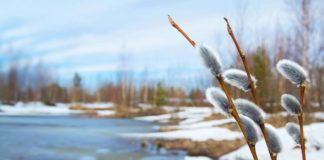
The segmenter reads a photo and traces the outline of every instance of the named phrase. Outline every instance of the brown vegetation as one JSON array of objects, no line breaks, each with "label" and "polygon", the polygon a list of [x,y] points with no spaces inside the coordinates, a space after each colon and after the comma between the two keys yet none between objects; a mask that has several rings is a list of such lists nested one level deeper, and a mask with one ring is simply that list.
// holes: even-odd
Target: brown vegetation
[{"label": "brown vegetation", "polygon": [[180,139],[176,140],[155,140],[154,143],[155,144],[160,148],[162,147],[169,150],[183,150],[187,151],[187,154],[191,156],[206,156],[214,158],[218,158],[223,155],[230,152],[235,150],[244,145],[244,140],[238,139],[232,140],[214,141],[216,140],[199,141],[195,141],[184,139]]}]

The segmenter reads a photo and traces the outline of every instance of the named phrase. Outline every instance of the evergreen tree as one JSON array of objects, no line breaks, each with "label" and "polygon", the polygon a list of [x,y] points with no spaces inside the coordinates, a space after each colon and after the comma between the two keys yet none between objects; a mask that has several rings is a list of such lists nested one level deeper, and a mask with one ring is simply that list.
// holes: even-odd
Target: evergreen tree
[{"label": "evergreen tree", "polygon": [[155,94],[153,104],[154,106],[159,107],[165,104],[166,104],[167,100],[166,99],[166,92],[162,84],[161,83],[160,81],[156,86],[155,90]]},{"label": "evergreen tree", "polygon": [[273,87],[277,86],[276,85],[274,81],[274,77],[271,70],[271,66],[270,59],[268,55],[267,50],[263,47],[259,47],[252,55],[252,59],[253,65],[251,66],[251,70],[252,74],[256,77],[257,81],[257,89],[256,89],[258,97],[259,97],[261,105],[262,108],[272,111],[274,111],[275,107],[269,107],[267,108],[266,104],[274,102],[274,100],[278,99],[277,91],[278,89]]}]

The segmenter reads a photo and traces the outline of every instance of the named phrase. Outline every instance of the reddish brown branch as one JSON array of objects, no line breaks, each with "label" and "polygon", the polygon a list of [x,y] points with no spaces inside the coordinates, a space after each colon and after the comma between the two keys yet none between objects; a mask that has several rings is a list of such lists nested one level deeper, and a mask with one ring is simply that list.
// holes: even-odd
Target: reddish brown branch
[{"label": "reddish brown branch", "polygon": [[180,28],[178,24],[172,19],[170,15],[168,15],[168,18],[171,25],[176,29],[188,40],[190,44],[194,47],[196,46],[196,43],[181,29],[183,28]]},{"label": "reddish brown branch", "polygon": [[250,150],[254,159],[254,160],[258,160],[258,158],[255,150],[255,146],[251,145],[247,140],[247,136],[245,130],[245,129],[237,111],[237,110],[232,100],[232,96],[231,95],[228,91],[223,79],[220,75],[219,77],[216,77],[219,83],[227,98],[231,106],[230,111],[231,114],[236,121],[238,125],[244,136],[245,140],[246,140]]},{"label": "reddish brown branch", "polygon": [[252,154],[253,155],[253,159],[256,160],[258,159],[255,147],[255,144],[250,144],[251,148],[250,146]]},{"label": "reddish brown branch", "polygon": [[[253,150],[253,146],[247,142],[247,138],[246,133],[238,113],[234,104],[232,100],[232,98],[230,94],[227,89],[223,79],[221,76],[217,76],[219,77],[216,77],[219,83],[227,98],[231,106],[230,111],[231,115],[233,116],[242,132],[246,141],[253,156],[254,160],[258,160],[255,150],[255,147]],[[190,44],[194,47],[196,46],[196,44],[182,29],[171,17],[172,16],[168,15],[168,18],[171,25],[175,28],[188,40]]]},{"label": "reddish brown branch", "polygon": [[[300,128],[300,142],[301,146],[302,158],[304,160],[306,160],[306,150],[305,146],[304,131],[304,123],[303,110],[299,116],[298,115],[298,120]],[[304,109],[304,102],[305,88],[305,84],[302,84],[300,87],[300,101],[299,99],[302,109]]]},{"label": "reddish brown branch", "polygon": [[[252,80],[250,71],[247,63],[246,58],[233,32],[229,22],[227,18],[224,17],[224,19],[227,25],[227,30],[235,45],[238,53],[241,59],[244,66],[245,71],[246,71],[250,87],[251,94],[255,103],[259,106],[260,105],[259,101],[257,97],[255,86],[253,80]],[[266,144],[268,148],[268,150],[272,160],[276,159],[276,157],[272,156],[272,155],[269,149],[269,138],[267,132],[266,132],[264,124],[262,124],[258,126],[260,127],[260,128],[264,137]]]},{"label": "reddish brown branch", "polygon": [[273,156],[269,149],[269,143],[270,145],[269,141],[269,137],[266,131],[266,129],[264,123],[263,123],[259,125],[260,128],[264,137],[266,144],[268,148],[268,151],[272,160],[275,160],[276,158],[277,157]]},{"label": "reddish brown branch", "polygon": [[257,97],[254,83],[251,77],[251,74],[249,69],[248,66],[245,56],[240,46],[237,41],[235,36],[233,32],[229,22],[227,18],[224,17],[225,22],[226,20],[227,28],[228,32],[233,41],[235,45],[239,55],[243,63],[245,71],[246,71],[249,82],[251,92],[254,102],[258,105],[260,105]]}]

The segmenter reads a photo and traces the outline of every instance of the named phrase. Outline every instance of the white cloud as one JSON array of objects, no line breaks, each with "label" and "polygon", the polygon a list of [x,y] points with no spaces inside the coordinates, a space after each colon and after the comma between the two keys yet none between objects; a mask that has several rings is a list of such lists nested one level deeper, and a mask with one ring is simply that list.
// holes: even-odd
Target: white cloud
[{"label": "white cloud", "polygon": [[32,34],[33,33],[36,31],[36,28],[28,26],[21,26],[23,27],[19,27],[11,29],[4,31],[3,32],[1,35],[1,39],[7,39],[21,37]]}]

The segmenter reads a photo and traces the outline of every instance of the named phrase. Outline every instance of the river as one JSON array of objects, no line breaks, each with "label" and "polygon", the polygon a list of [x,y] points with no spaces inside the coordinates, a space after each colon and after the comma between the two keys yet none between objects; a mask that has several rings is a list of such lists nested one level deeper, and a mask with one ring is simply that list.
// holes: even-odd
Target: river
[{"label": "river", "polygon": [[141,147],[140,139],[128,138],[119,135],[126,133],[142,133],[154,131],[156,124],[152,123],[128,119],[99,119],[80,116],[0,116],[0,152],[1,160],[85,160],[180,160],[184,159],[184,153],[163,151],[158,153],[152,144],[145,148]]}]

